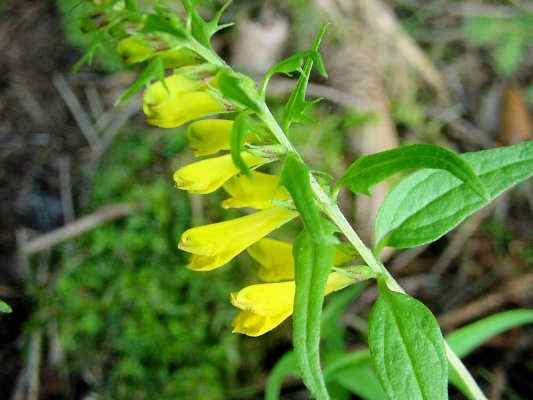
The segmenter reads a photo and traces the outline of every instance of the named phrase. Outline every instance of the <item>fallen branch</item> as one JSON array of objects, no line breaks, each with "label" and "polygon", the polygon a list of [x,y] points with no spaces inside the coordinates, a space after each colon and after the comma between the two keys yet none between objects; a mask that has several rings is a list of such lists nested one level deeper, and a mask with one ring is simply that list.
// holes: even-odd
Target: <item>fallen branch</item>
[{"label": "fallen branch", "polygon": [[137,208],[131,204],[121,203],[103,207],[92,214],[81,218],[73,222],[55,230],[37,237],[22,244],[20,250],[26,257],[81,235],[91,230],[104,223],[109,222],[129,215]]},{"label": "fallen branch", "polygon": [[56,75],[53,80],[54,85],[65,102],[65,103],[71,112],[82,133],[91,147],[92,151],[99,151],[100,145],[100,139],[87,113],[74,93],[72,89],[66,80],[62,75]]},{"label": "fallen branch", "polygon": [[533,286],[533,273],[529,273],[517,277],[511,280],[500,290],[485,296],[462,307],[444,314],[439,317],[440,324],[443,330],[451,330],[465,323],[478,318],[499,308],[512,300],[525,296],[528,292],[530,293]]}]

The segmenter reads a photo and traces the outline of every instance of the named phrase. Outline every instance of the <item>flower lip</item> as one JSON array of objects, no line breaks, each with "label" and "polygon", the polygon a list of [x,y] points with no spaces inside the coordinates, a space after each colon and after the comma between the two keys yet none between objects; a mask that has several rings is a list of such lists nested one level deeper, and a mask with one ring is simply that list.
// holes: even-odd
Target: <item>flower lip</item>
[{"label": "flower lip", "polygon": [[[179,189],[186,190],[198,194],[207,194],[216,191],[230,179],[239,173],[239,170],[232,161],[230,153],[222,156],[210,158],[194,162],[179,169],[174,173],[173,177],[176,184]],[[243,151],[242,156],[246,163],[251,167],[255,167],[263,164],[269,161],[255,156]]]},{"label": "flower lip", "polygon": [[[295,281],[287,281],[285,282],[269,283],[257,284],[248,286],[235,293],[230,294],[230,300],[233,305],[241,310],[233,322],[234,327],[233,332],[240,333],[250,336],[259,336],[275,328],[293,313],[293,304],[295,292]],[[348,275],[337,272],[329,273],[325,295],[344,288],[354,282]]]}]

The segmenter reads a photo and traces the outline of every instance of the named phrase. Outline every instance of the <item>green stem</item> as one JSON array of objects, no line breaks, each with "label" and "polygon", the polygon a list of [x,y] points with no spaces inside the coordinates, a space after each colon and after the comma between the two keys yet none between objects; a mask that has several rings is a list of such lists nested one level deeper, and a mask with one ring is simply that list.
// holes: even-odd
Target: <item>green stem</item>
[{"label": "green stem", "polygon": [[[313,176],[311,176],[311,183],[314,194],[324,211],[340,230],[359,253],[368,266],[378,275],[383,276],[387,285],[390,289],[398,292],[405,293],[404,290],[384,266],[364,243],[346,219],[335,202],[325,192]],[[445,341],[446,353],[448,361],[468,389],[473,399],[478,400],[488,400],[462,362]],[[264,101],[263,101],[261,114],[259,116],[281,144],[290,152],[294,153],[303,161],[304,161],[290,141]],[[211,62],[218,67],[226,67],[227,65],[223,60],[208,49],[203,48],[199,43],[194,40],[193,50],[195,50],[209,62]],[[261,91],[266,91],[264,87]]]},{"label": "green stem", "polygon": [[[322,188],[313,176],[311,178],[311,185],[317,200],[324,211],[332,221],[340,230],[359,253],[362,258],[375,273],[384,277],[388,287],[392,290],[403,293],[405,293],[405,291],[372,252],[364,243],[343,215],[338,206],[328,195]],[[452,367],[459,376],[475,400],[488,400],[462,362],[445,341],[447,359]],[[260,117],[271,131],[279,142],[287,148],[287,150],[296,154],[301,158],[268,108],[265,103],[263,109],[263,113]]]}]

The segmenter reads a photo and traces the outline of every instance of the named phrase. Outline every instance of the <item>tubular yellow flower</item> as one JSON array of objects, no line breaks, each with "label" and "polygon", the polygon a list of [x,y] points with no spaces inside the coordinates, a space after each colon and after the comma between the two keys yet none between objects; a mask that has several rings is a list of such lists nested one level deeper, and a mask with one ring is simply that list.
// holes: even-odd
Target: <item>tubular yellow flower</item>
[{"label": "tubular yellow flower", "polygon": [[[233,322],[233,333],[241,333],[250,336],[259,336],[275,328],[292,314],[295,291],[295,281],[284,282],[257,284],[246,287],[236,293],[232,293],[230,297],[232,304],[241,310]],[[344,288],[353,283],[353,280],[346,275],[338,272],[334,272],[329,274],[325,295]]]},{"label": "tubular yellow flower", "polygon": [[[252,258],[260,264],[258,275],[259,279],[265,282],[277,282],[294,279],[294,262],[292,252],[292,244],[286,242],[268,238],[264,238],[250,246],[247,251]],[[334,264],[336,266],[344,264],[354,257],[354,253],[340,246],[339,246],[336,253]]]},{"label": "tubular yellow flower", "polygon": [[268,238],[264,238],[251,246],[246,250],[252,258],[259,263],[260,266],[257,274],[259,279],[265,282],[278,282],[288,280],[294,280],[294,263],[292,253],[292,244],[286,242]]},{"label": "tubular yellow flower", "polygon": [[189,125],[187,133],[189,144],[195,156],[203,156],[217,153],[221,150],[230,150],[230,138],[233,125],[233,121],[230,120],[214,119],[195,121]]},{"label": "tubular yellow flower", "polygon": [[193,254],[188,265],[189,268],[198,271],[208,271],[219,267],[228,262],[248,247],[268,234],[294,218],[299,214],[295,211],[283,208],[276,207],[270,209],[257,212],[253,214],[227,221],[192,228],[183,233],[179,246],[180,249]]},{"label": "tubular yellow flower", "polygon": [[225,109],[223,104],[211,94],[207,90],[207,86],[204,82],[190,79],[182,75],[175,74],[164,79],[168,89],[168,92],[160,81],[150,85],[144,94],[143,101],[143,109],[149,124],[165,128],[170,128],[177,127],[187,122],[212,114],[224,111]]},{"label": "tubular yellow flower", "polygon": [[249,207],[259,209],[266,209],[274,206],[272,200],[288,200],[290,196],[286,189],[279,185],[279,176],[276,176],[254,171],[251,177],[243,175],[237,176],[228,181],[223,187],[232,197],[223,201],[222,206],[225,208],[238,208]]},{"label": "tubular yellow flower", "polygon": [[[176,184],[179,189],[186,190],[198,194],[207,194],[215,191],[231,178],[239,173],[239,169],[234,164],[229,154],[228,154],[223,156],[211,158],[191,163],[181,168],[175,172],[173,177]],[[246,163],[251,167],[257,166],[265,162],[266,160],[243,151],[242,156]]]}]

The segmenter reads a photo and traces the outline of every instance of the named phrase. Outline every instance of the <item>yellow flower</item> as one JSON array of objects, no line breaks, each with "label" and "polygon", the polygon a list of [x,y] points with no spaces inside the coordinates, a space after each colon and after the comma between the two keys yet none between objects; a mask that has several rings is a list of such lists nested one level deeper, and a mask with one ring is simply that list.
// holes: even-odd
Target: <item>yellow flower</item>
[{"label": "yellow flower", "polygon": [[251,177],[244,175],[237,176],[228,181],[223,187],[232,197],[223,201],[222,206],[225,208],[240,208],[247,207],[259,209],[274,207],[273,200],[286,200],[291,197],[284,187],[279,186],[279,176],[270,175],[259,172],[253,172]]},{"label": "yellow flower", "polygon": [[[239,169],[234,164],[229,154],[228,154],[223,156],[211,158],[191,163],[181,168],[175,172],[173,177],[176,184],[179,189],[186,190],[198,194],[207,194],[215,191],[231,178],[239,173]],[[243,151],[242,156],[245,161],[250,167],[254,167],[266,162],[266,160]]]},{"label": "yellow flower", "polygon": [[224,111],[225,109],[223,104],[211,94],[207,90],[207,86],[203,81],[190,79],[182,75],[175,74],[164,79],[168,92],[160,81],[150,85],[144,94],[143,103],[143,109],[149,124],[165,128],[170,128],[177,127],[187,122],[212,114]]},{"label": "yellow flower", "polygon": [[192,228],[183,233],[179,246],[179,248],[193,254],[188,265],[189,268],[198,271],[208,271],[219,267],[228,262],[248,247],[268,234],[294,218],[299,214],[295,211],[283,208],[276,207],[270,209],[257,212],[253,214],[227,221]]},{"label": "yellow flower", "polygon": [[[265,282],[277,282],[294,279],[294,262],[292,252],[292,244],[286,242],[267,238],[265,238],[251,245],[247,250],[251,257],[260,264],[258,275],[259,279]],[[346,263],[354,257],[354,252],[339,246],[336,253],[334,264],[336,266]]]},{"label": "yellow flower", "polygon": [[292,244],[286,242],[267,238],[265,238],[251,245],[247,250],[251,257],[260,264],[260,266],[257,274],[260,280],[267,282],[276,282],[294,279],[294,263],[292,253]]},{"label": "yellow flower", "polygon": [[191,123],[188,128],[187,135],[190,147],[191,147],[195,156],[203,156],[217,153],[221,150],[230,150],[230,139],[233,125],[233,121],[229,120],[215,119],[209,119],[207,120],[202,120]]},{"label": "yellow flower", "polygon": [[[233,333],[241,333],[250,336],[259,336],[275,328],[292,314],[295,291],[295,281],[284,282],[257,284],[246,287],[236,293],[232,293],[230,297],[233,305],[241,310],[233,322]],[[353,280],[346,275],[338,272],[334,272],[329,274],[325,295],[344,288],[353,283]]]}]

